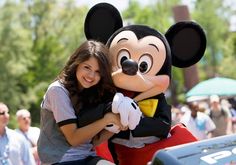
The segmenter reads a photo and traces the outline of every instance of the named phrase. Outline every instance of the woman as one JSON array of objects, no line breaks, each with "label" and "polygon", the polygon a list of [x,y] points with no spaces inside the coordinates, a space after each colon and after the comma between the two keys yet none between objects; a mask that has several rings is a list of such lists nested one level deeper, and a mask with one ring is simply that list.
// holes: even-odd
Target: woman
[{"label": "woman", "polygon": [[[102,43],[94,41],[86,41],[74,52],[57,78],[48,88],[41,106],[41,131],[38,143],[38,148],[39,156],[43,164],[72,164],[82,165],[98,164],[96,165],[114,164],[96,156],[95,151],[94,152],[92,141],[96,144],[98,144],[112,136],[114,134],[103,129],[111,123],[119,126],[121,130],[126,129],[121,126],[119,115],[110,112],[106,112],[115,90],[112,82],[111,73],[111,65],[108,56],[108,50]],[[82,118],[85,111],[91,111],[95,110],[100,111],[102,116],[92,123]],[[90,115],[92,119],[94,117]]]}]

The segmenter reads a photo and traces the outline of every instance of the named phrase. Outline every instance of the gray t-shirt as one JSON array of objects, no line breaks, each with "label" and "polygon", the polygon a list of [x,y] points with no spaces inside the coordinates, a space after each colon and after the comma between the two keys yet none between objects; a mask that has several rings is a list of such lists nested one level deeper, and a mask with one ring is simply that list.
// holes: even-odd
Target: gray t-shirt
[{"label": "gray t-shirt", "polygon": [[212,137],[216,137],[224,135],[228,134],[227,133],[227,125],[228,125],[227,123],[229,118],[231,118],[231,116],[230,112],[226,109],[221,108],[221,110],[217,111],[219,110],[212,110],[211,108],[210,116],[211,118],[215,124],[216,125],[216,129],[212,131]]},{"label": "gray t-shirt", "polygon": [[41,111],[41,119],[40,126],[41,130],[40,135],[38,142],[38,150],[40,158],[43,163],[49,164],[59,162],[70,161],[84,159],[89,156],[94,156],[96,151],[92,150],[93,147],[90,140],[83,144],[76,147],[73,147],[69,145],[64,136],[59,128],[61,126],[72,123],[76,123],[77,119],[70,99],[68,90],[58,81],[54,81],[48,88],[41,105],[42,110]]}]

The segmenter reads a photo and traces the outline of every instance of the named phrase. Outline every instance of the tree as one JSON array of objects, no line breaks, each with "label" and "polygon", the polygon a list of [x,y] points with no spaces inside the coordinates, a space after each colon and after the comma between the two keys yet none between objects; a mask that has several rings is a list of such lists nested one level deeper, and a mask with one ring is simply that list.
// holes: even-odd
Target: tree
[{"label": "tree", "polygon": [[206,32],[207,38],[207,50],[205,55],[202,61],[202,65],[203,69],[206,74],[205,77],[208,78],[216,76],[218,72],[218,66],[223,55],[223,48],[225,44],[225,42],[229,36],[229,19],[228,19],[231,12],[230,8],[224,5],[224,1],[220,0],[210,1],[212,0],[198,0],[195,2],[195,6],[193,14],[193,18],[197,20],[204,28]]},{"label": "tree", "polygon": [[[1,81],[0,86],[0,101],[6,103],[9,108],[11,113],[14,113],[18,107],[21,103],[21,95],[23,92],[19,84],[19,80],[22,75],[28,71],[28,67],[31,63],[32,58],[30,53],[30,49],[32,45],[31,40],[31,35],[29,31],[25,27],[25,23],[27,20],[27,15],[22,4],[17,4],[11,1],[7,1],[4,5],[1,6],[0,23],[1,24],[0,31],[0,43],[1,47],[0,52],[0,68],[1,72],[0,81]],[[10,126],[13,125],[11,121]]]},{"label": "tree", "polygon": [[74,1],[68,1],[64,2],[35,0],[36,1],[9,1],[4,2],[1,8],[0,21],[1,25],[0,30],[1,37],[0,42],[1,46],[0,55],[0,68],[2,72],[0,78],[1,82],[0,89],[0,100],[8,104],[11,110],[11,114],[14,114],[17,109],[22,108],[26,108],[30,110],[32,114],[33,124],[39,123],[40,104],[47,87],[49,83],[53,80],[63,67],[67,59],[80,44],[85,39],[83,31],[83,22],[88,9],[85,7],[80,7],[76,6]]},{"label": "tree", "polygon": [[[31,50],[33,57],[34,55],[33,63],[30,67],[30,71],[23,75],[21,80],[22,84],[25,84],[25,88],[27,88],[24,101],[25,105],[29,105],[33,112],[35,116],[39,116],[40,103],[41,103],[44,93],[49,83],[53,81],[56,77],[64,65],[67,59],[84,39],[83,30],[83,19],[80,19],[85,17],[86,8],[77,8],[73,1],[68,1],[64,3],[59,3],[56,1],[45,1],[37,0],[27,4],[28,11],[32,20],[31,25],[31,29],[33,37],[32,40],[33,44]],[[37,118],[37,122],[39,122],[39,118]]]},{"label": "tree", "polygon": [[130,1],[129,7],[121,14],[123,15],[125,20],[132,21],[132,23],[139,24],[144,24],[149,26],[163,33],[165,33],[170,26],[174,23],[172,11],[172,7],[180,2],[180,0],[167,1],[163,0],[158,0],[160,1],[156,1],[152,4],[146,5],[148,6],[143,6],[141,7],[139,3],[136,1]]},{"label": "tree", "polygon": [[22,5],[17,5],[8,1],[5,5],[1,7],[1,17],[0,21],[1,25],[0,30],[0,37],[1,35],[0,42],[1,46],[0,53],[0,64],[1,74],[0,78],[1,80],[0,91],[1,95],[0,96],[0,100],[7,103],[11,109],[16,107],[17,103],[19,106],[20,102],[19,95],[21,91],[18,85],[18,80],[21,76],[23,74],[27,72],[28,68],[27,68],[30,63],[32,58],[29,52],[31,45],[31,36],[30,32],[25,29],[24,24],[25,19],[21,19],[22,16],[26,15],[25,11]]},{"label": "tree", "polygon": [[223,51],[224,55],[222,59],[221,57],[219,64],[218,73],[219,75],[227,77],[236,79],[236,74],[235,70],[236,62],[236,34],[235,32],[231,32],[229,37],[227,39],[223,47]]}]

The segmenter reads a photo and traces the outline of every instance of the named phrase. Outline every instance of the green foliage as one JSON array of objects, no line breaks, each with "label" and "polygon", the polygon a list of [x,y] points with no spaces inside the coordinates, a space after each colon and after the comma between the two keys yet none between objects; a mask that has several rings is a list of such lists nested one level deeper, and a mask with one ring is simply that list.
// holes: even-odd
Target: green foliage
[{"label": "green foliage", "polygon": [[30,31],[27,30],[24,25],[25,19],[21,19],[22,16],[26,14],[23,5],[12,3],[9,0],[5,5],[1,7],[0,24],[1,24],[0,31],[0,43],[1,47],[0,52],[0,66],[1,74],[0,79],[1,83],[0,88],[0,100],[4,102],[8,103],[10,110],[15,110],[16,106],[20,104],[20,95],[22,91],[18,85],[18,81],[22,74],[26,73],[28,68],[27,67],[31,62],[31,57],[29,51],[32,45],[30,39]]},{"label": "green foliage", "polygon": [[163,33],[165,33],[172,24],[174,23],[172,11],[173,6],[179,3],[180,1],[181,0],[164,1],[166,0],[155,1],[152,3],[141,7],[139,3],[137,1],[131,0],[128,9],[123,12],[124,19],[131,20],[132,23],[140,24],[144,24],[154,28]]},{"label": "green foliage", "polygon": [[203,60],[205,62],[203,63],[204,73],[206,70],[206,77],[212,77],[218,74],[218,67],[221,62],[222,56],[224,52],[223,53],[223,48],[225,45],[225,41],[229,36],[230,35],[229,28],[229,20],[228,18],[231,12],[231,10],[226,6],[224,4],[222,0],[213,0],[215,1],[207,0],[197,0],[193,14],[193,18],[199,22],[203,27],[206,32],[207,38],[207,50]]},{"label": "green foliage", "polygon": [[227,39],[223,47],[223,53],[224,51],[223,57],[219,63],[219,65],[218,74],[229,78],[233,78],[236,79],[236,74],[235,70],[236,62],[236,33],[234,32],[232,32],[230,36]]},{"label": "green foliage", "polygon": [[[7,1],[1,6],[0,21],[0,36],[1,34],[0,42],[1,46],[0,53],[0,67],[1,71],[0,82],[0,101],[5,102],[10,108],[12,117],[13,119],[17,109],[26,108],[30,110],[32,115],[33,125],[39,123],[40,104],[48,85],[58,74],[64,65],[67,59],[80,44],[85,39],[83,31],[83,22],[88,9],[87,7],[80,7],[76,6],[74,1],[59,2],[57,1],[45,1],[37,0],[33,1]],[[14,128],[14,123],[9,123]]]},{"label": "green foliage", "polygon": [[[15,128],[15,113],[17,109],[26,108],[31,110],[33,125],[38,125],[39,121],[40,105],[41,101],[49,83],[56,77],[64,65],[67,59],[78,46],[81,42],[85,40],[83,22],[88,10],[86,6],[77,6],[75,0],[59,1],[54,0],[48,1],[37,0],[31,1],[21,1],[9,0],[1,3],[0,10],[0,43],[1,47],[0,52],[0,68],[1,72],[0,81],[0,101],[5,102],[9,107],[11,115],[10,127]],[[235,68],[236,38],[235,33],[229,32],[229,16],[236,13],[230,6],[223,5],[224,0],[194,0],[193,9],[191,12],[191,17],[202,25],[207,35],[207,49],[204,57],[198,65],[201,80],[206,79],[215,74],[227,77],[236,78]],[[174,5],[181,4],[180,0],[174,0],[170,1],[162,0],[158,0],[151,1],[147,6],[143,6],[137,1],[131,0],[128,8],[121,14],[127,23],[146,24],[158,30],[164,34],[174,22],[172,10]],[[173,67],[172,72],[172,82],[170,88],[174,88],[174,95],[178,96],[178,100],[183,100],[185,90],[182,70]]]}]

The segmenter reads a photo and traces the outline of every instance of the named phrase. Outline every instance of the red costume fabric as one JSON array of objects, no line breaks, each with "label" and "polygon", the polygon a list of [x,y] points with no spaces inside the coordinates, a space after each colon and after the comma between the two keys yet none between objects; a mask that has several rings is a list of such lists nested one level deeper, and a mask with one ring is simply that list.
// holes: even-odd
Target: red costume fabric
[{"label": "red costume fabric", "polygon": [[[189,132],[189,131],[185,126],[181,124],[178,124],[172,127],[170,132],[171,136],[169,138],[161,140],[151,144],[147,144],[145,147],[141,148],[129,148],[125,146],[117,144],[115,144],[115,148],[117,156],[117,158],[119,161],[119,165],[146,165],[152,158],[155,153],[156,152],[161,149],[187,143],[193,142],[198,140],[193,134]],[[104,143],[103,143],[97,147],[96,148],[97,154],[105,159],[109,160],[113,162],[114,162],[112,158],[111,154],[108,149],[107,142],[106,142]]]},{"label": "red costume fabric", "polygon": [[103,158],[112,162],[114,162],[114,161],[110,152],[108,148],[108,142],[106,141],[97,146],[95,148],[97,155]]}]

